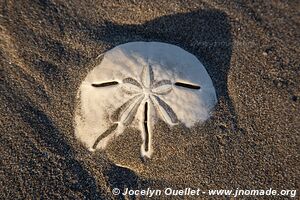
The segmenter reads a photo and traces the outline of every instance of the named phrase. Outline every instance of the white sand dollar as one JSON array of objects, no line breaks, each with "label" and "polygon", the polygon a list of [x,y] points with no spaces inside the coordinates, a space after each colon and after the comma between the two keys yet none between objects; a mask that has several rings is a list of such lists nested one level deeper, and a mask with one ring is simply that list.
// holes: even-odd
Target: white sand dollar
[{"label": "white sand dollar", "polygon": [[151,157],[153,152],[152,143],[152,128],[156,120],[160,118],[168,124],[172,126],[182,122],[188,127],[192,126],[197,122],[202,122],[209,118],[210,112],[217,101],[215,90],[212,81],[203,65],[195,56],[174,45],[156,42],[131,42],[116,47],[105,53],[101,63],[94,68],[87,76],[80,86],[78,93],[78,102],[75,119],[75,134],[90,150],[103,149],[111,142],[113,142],[113,138],[121,134],[126,126],[131,126],[141,130],[141,155]]}]

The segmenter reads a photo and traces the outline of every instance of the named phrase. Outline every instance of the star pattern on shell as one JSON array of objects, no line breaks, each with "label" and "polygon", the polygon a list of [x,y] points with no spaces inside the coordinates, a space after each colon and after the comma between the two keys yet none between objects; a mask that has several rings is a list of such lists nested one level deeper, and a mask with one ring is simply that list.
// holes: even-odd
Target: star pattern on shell
[{"label": "star pattern on shell", "polygon": [[144,66],[142,71],[141,78],[141,82],[138,81],[132,78],[125,78],[123,81],[122,89],[127,93],[135,95],[125,103],[123,111],[119,113],[118,117],[118,121],[125,125],[129,125],[133,120],[140,105],[143,101],[146,103],[151,104],[158,110],[164,120],[170,125],[174,125],[178,123],[177,117],[172,108],[165,102],[160,98],[160,95],[165,95],[172,91],[172,84],[170,80],[162,80],[158,81],[154,79],[153,71],[151,65],[147,66],[149,67]]}]

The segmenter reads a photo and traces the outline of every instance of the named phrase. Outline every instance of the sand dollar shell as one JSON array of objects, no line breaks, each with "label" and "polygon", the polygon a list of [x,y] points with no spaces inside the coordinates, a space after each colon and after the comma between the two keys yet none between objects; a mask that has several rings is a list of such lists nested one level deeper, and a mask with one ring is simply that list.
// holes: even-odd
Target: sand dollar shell
[{"label": "sand dollar shell", "polygon": [[215,90],[211,79],[206,70],[199,60],[193,55],[182,49],[174,45],[156,42],[131,42],[116,47],[105,53],[101,63],[97,65],[87,76],[80,86],[78,93],[78,102],[75,119],[75,129],[77,138],[85,144],[90,150],[101,149],[105,149],[114,138],[122,133],[125,127],[129,126],[141,130],[141,156],[150,157],[156,151],[152,147],[152,134],[154,134],[152,128],[158,117],[171,126],[182,123],[187,127],[191,127],[197,122],[202,122],[209,118],[211,109],[213,108],[217,101]]}]

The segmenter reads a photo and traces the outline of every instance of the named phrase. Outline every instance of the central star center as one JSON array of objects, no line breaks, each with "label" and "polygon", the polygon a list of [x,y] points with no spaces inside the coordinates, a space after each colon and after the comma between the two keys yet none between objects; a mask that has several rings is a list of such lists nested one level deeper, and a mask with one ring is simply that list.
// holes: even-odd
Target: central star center
[{"label": "central star center", "polygon": [[152,92],[151,89],[147,88],[143,88],[143,93],[144,93],[146,98],[148,99]]}]

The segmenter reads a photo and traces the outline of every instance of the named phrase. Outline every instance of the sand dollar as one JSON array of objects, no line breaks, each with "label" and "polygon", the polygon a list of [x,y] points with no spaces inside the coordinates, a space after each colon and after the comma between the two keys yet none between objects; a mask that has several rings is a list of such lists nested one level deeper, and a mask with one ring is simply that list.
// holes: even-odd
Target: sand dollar
[{"label": "sand dollar", "polygon": [[141,145],[140,150],[141,156],[150,158],[155,151],[152,146],[153,127],[157,119],[161,119],[170,126],[172,126],[182,123],[187,127],[191,127],[197,122],[202,122],[209,118],[211,110],[217,102],[216,94],[212,81],[205,68],[196,57],[179,47],[169,44],[157,42],[132,42],[117,46],[105,53],[102,60],[87,76],[80,86],[77,97],[78,101],[75,118],[75,131],[76,137],[86,145],[91,150],[104,149],[113,142],[116,137],[123,133],[125,127],[131,127],[140,130],[141,136]]}]

